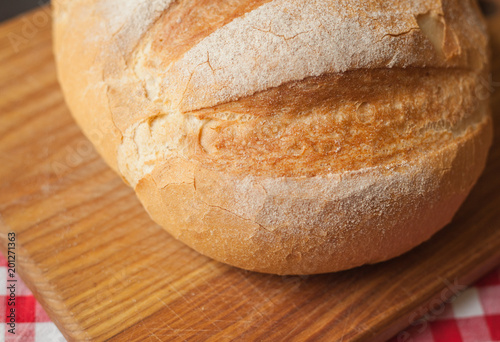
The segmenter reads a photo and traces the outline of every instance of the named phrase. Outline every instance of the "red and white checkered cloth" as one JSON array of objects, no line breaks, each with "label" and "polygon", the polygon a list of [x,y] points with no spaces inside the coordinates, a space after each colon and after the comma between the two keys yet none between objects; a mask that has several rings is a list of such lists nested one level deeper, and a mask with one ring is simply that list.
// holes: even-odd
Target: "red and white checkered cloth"
[{"label": "red and white checkered cloth", "polygon": [[[406,329],[389,341],[392,342],[500,342],[500,266],[462,293],[458,298],[446,305],[443,312],[439,316],[429,315],[426,321],[419,320],[414,326]],[[16,278],[16,335],[9,334],[6,322],[9,310],[7,303],[7,281],[8,277],[7,264],[4,256],[0,254],[0,310],[5,314],[1,316],[0,335],[0,341],[13,342],[62,342],[66,341],[57,328],[20,278]]]},{"label": "red and white checkered cloth", "polygon": [[498,267],[466,290],[450,303],[446,305],[438,316],[430,314],[425,317],[428,319],[415,322],[412,326],[401,332],[397,336],[390,340],[390,342],[492,342],[490,341],[500,342],[500,267]]},{"label": "red and white checkered cloth", "polygon": [[[0,311],[2,314],[0,317],[0,341],[11,342],[62,342],[66,341],[55,325],[50,319],[45,311],[16,273],[15,278],[9,278],[7,268],[7,262],[4,256],[0,253]],[[16,297],[15,302],[16,314],[15,335],[8,332],[10,328],[6,323],[7,317],[10,311],[10,306],[8,306],[8,284],[7,279],[15,279],[15,293]]]}]

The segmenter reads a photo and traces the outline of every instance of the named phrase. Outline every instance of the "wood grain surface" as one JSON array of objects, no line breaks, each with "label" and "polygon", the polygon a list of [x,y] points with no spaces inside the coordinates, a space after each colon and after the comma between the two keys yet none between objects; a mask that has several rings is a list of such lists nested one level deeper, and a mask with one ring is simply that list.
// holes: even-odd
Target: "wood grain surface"
[{"label": "wood grain surface", "polygon": [[[497,134],[485,173],[451,224],[426,243],[400,257],[387,262],[332,274],[304,277],[284,277],[252,273],[217,263],[195,252],[176,240],[150,220],[133,193],[104,163],[81,133],[69,114],[56,79],[51,43],[51,23],[41,20],[50,14],[49,8],[42,8],[0,26],[0,246],[5,255],[8,232],[17,232],[17,270],[65,336],[70,341],[227,341],[231,340],[286,341],[383,341],[407,326],[430,309],[434,308],[496,265],[500,259],[500,141]],[[490,30],[499,34],[493,37],[495,80],[500,81],[500,12],[490,15]],[[495,111],[496,132],[500,132],[500,99],[498,90],[492,98]],[[485,83],[484,96],[494,93],[494,88]],[[25,29],[28,22],[33,22],[32,30]]]}]

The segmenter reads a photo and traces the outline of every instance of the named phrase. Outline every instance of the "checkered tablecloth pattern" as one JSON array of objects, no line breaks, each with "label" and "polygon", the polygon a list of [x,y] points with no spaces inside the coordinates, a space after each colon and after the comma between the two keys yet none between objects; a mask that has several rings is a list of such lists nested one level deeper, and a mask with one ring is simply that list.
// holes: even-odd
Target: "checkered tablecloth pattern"
[{"label": "checkered tablecloth pattern", "polygon": [[[4,256],[0,253],[0,312],[2,312],[0,319],[0,341],[11,342],[62,342],[66,341],[55,325],[50,319],[45,311],[16,273],[15,278],[9,278],[7,268],[7,262]],[[8,279],[16,280],[15,287],[16,303],[15,301],[16,314],[15,335],[8,332],[10,328],[7,324],[10,307],[8,304]]]},{"label": "checkered tablecloth pattern", "polygon": [[[398,334],[389,342],[500,342],[500,266],[462,293],[450,303],[427,315],[425,320],[414,321],[413,325]],[[66,341],[55,325],[51,321],[47,314],[20,278],[16,276],[16,334],[14,335],[8,332],[7,318],[9,314],[7,282],[8,276],[6,259],[0,253],[0,310],[4,313],[1,318],[0,333],[0,341],[13,342],[62,342]]]},{"label": "checkered tablecloth pattern", "polygon": [[500,267],[498,267],[459,295],[448,304],[441,307],[437,306],[421,320],[413,321],[411,326],[389,341],[392,342],[500,342]]}]

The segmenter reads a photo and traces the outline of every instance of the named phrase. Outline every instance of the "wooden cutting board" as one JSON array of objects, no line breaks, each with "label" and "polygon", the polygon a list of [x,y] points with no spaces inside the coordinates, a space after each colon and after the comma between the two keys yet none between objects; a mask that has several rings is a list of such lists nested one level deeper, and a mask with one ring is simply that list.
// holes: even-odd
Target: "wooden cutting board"
[{"label": "wooden cutting board", "polygon": [[[399,258],[383,263],[333,274],[304,277],[283,277],[253,273],[226,266],[200,255],[176,240],[150,220],[133,193],[104,163],[81,133],[70,116],[56,79],[51,43],[50,9],[42,8],[0,26],[0,224],[1,250],[6,253],[8,232],[16,232],[17,270],[68,340],[73,341],[149,341],[224,340],[298,341],[307,340],[330,341],[382,341],[397,333],[431,308],[436,308],[463,285],[471,283],[500,262],[500,141],[497,135],[485,173],[452,223],[426,243]],[[495,37],[495,80],[500,80],[500,35]],[[500,132],[500,98],[497,92],[493,99],[496,118],[496,131]],[[500,13],[490,16],[491,30],[500,33]]]}]

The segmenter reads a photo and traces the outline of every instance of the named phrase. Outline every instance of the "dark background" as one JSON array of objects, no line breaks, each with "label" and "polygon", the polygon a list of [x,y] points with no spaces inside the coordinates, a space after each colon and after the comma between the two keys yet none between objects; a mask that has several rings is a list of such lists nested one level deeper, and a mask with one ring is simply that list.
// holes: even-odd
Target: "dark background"
[{"label": "dark background", "polygon": [[0,0],[0,21],[3,21],[7,19],[15,16],[30,9],[34,8],[48,2],[48,0]]}]

